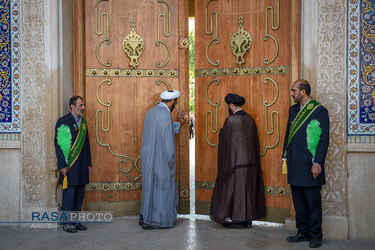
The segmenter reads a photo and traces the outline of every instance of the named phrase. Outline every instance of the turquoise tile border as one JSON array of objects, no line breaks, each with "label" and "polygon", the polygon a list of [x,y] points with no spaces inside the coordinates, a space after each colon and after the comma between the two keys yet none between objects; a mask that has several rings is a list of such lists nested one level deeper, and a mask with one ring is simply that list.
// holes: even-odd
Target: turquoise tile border
[{"label": "turquoise tile border", "polygon": [[21,133],[21,115],[20,76],[20,21],[19,0],[0,0],[0,133]]}]

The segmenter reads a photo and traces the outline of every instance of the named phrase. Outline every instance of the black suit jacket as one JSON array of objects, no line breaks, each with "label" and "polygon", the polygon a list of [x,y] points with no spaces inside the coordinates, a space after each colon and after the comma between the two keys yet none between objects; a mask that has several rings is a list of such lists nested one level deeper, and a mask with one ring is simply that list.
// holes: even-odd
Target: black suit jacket
[{"label": "black suit jacket", "polygon": [[[288,180],[288,184],[296,186],[303,186],[308,187],[321,186],[325,184],[325,175],[324,164],[329,144],[329,118],[327,109],[320,105],[309,117],[295,134],[291,140],[287,150]],[[315,180],[311,171],[312,164],[312,156],[307,146],[307,136],[306,129],[309,123],[315,119],[319,121],[322,132],[315,155],[314,162],[320,164],[322,167],[322,172]],[[297,104],[290,107],[287,128],[284,142],[283,153],[285,151],[287,144],[290,128],[300,109],[300,104]]]},{"label": "black suit jacket", "polygon": [[[89,177],[88,166],[92,166],[88,132],[87,132],[84,144],[81,152],[77,159],[68,172],[68,185],[84,185],[89,183]],[[74,126],[76,123],[73,114],[69,113],[58,120],[55,127],[55,137],[54,139],[56,154],[57,155],[58,169],[61,169],[67,167],[67,162],[66,164],[65,158],[62,151],[57,143],[57,130],[60,126],[64,124],[68,126],[70,130],[72,137],[72,145],[73,145],[77,137],[79,130],[76,130]],[[63,176],[60,172],[60,178],[59,183],[62,184]]]}]

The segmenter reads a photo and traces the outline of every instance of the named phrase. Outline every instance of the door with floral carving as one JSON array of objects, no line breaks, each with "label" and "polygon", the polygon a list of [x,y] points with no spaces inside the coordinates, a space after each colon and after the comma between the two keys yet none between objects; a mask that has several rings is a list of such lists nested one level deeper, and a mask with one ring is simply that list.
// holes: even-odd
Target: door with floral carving
[{"label": "door with floral carving", "polygon": [[[139,214],[141,195],[141,165],[139,159],[144,118],[147,111],[158,103],[160,93],[168,89],[179,89],[181,94],[176,110],[171,114],[175,121],[178,109],[188,111],[188,7],[186,1],[154,0],[139,1],[127,0],[74,0],[75,56],[75,93],[84,96],[86,103],[86,118],[88,125],[93,165],[93,171],[90,177],[90,184],[86,186],[86,197],[85,202],[86,210],[101,210],[114,211],[115,216]],[[180,196],[179,213],[189,213],[189,176],[187,126],[183,126],[176,137],[177,155],[177,163],[176,180],[178,184]]]},{"label": "door with floral carving", "polygon": [[290,208],[290,193],[286,177],[281,171],[282,145],[285,134],[286,124],[290,102],[290,83],[298,78],[299,38],[299,1],[261,0],[237,0],[219,1],[207,0],[203,1],[195,0],[195,12],[196,86],[196,213],[209,214],[210,202],[217,172],[217,148],[219,131],[229,113],[224,98],[227,93],[236,93],[245,97],[246,102],[243,107],[256,121],[260,141],[261,161],[263,173],[268,221],[284,222],[286,217],[293,215]]}]

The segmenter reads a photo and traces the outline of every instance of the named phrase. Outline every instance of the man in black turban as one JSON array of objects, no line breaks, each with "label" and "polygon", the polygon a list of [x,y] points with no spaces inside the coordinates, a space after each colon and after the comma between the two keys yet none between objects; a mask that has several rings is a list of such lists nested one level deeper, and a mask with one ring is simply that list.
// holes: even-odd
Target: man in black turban
[{"label": "man in black turban", "polygon": [[225,98],[230,114],[225,121],[224,126],[220,131],[219,138],[218,163],[218,171],[212,198],[210,212],[210,218],[216,222],[223,224],[224,227],[241,229],[252,227],[252,221],[266,216],[263,180],[260,159],[259,141],[258,137],[257,128],[254,119],[240,107],[246,102],[244,98],[236,94],[229,93]]}]

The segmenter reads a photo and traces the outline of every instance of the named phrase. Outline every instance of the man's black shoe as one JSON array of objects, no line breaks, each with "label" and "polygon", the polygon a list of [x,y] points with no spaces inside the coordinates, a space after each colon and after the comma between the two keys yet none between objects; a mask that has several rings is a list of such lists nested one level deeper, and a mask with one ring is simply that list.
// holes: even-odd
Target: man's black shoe
[{"label": "man's black shoe", "polygon": [[308,235],[298,234],[295,236],[291,236],[286,238],[286,241],[289,242],[293,243],[295,242],[310,241],[311,239],[312,238]]},{"label": "man's black shoe", "polygon": [[244,227],[243,223],[226,223],[222,224],[223,226],[224,227],[234,229],[244,229]]},{"label": "man's black shoe", "polygon": [[75,225],[75,229],[80,230],[87,230],[87,227],[82,225],[82,224],[79,223]]},{"label": "man's black shoe", "polygon": [[72,233],[77,233],[77,229],[72,225],[65,225],[62,227],[65,232]]},{"label": "man's black shoe", "polygon": [[317,248],[321,247],[322,243],[322,239],[320,238],[312,238],[309,244],[309,247],[312,248]]},{"label": "man's black shoe", "polygon": [[247,221],[249,222],[244,222],[243,224],[244,228],[248,228],[248,229],[252,228],[252,221]]},{"label": "man's black shoe", "polygon": [[140,213],[139,218],[139,225],[142,226],[143,226],[144,223],[143,218],[143,217]]}]

